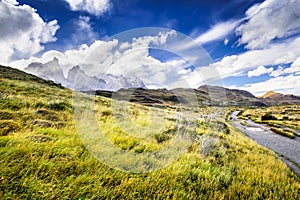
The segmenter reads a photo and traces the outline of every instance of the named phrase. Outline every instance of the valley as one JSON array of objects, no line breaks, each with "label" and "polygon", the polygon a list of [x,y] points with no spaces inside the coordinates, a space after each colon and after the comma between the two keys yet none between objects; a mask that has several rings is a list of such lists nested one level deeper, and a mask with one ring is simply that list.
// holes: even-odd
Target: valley
[{"label": "valley", "polygon": [[[154,91],[137,89],[130,101],[125,102],[117,98],[110,98],[73,91],[51,81],[47,81],[12,68],[0,67],[0,87],[1,91],[0,106],[0,184],[0,199],[55,199],[59,198],[72,199],[164,199],[172,198],[191,199],[299,199],[300,180],[298,176],[278,158],[275,153],[259,145],[236,129],[230,119],[230,114],[237,109],[244,109],[240,117],[247,116],[254,119],[258,110],[262,108],[262,114],[267,109],[279,110],[274,107],[250,108],[246,106],[236,107],[215,106],[209,98],[203,98],[201,102],[206,100],[207,104],[184,104],[184,96],[189,97],[188,92],[180,90],[183,99],[171,95],[166,91]],[[288,122],[287,127],[297,129],[298,115],[285,106],[280,107],[295,121]],[[116,153],[125,152],[125,157],[116,157],[111,148],[102,148],[108,144],[117,149]],[[196,92],[198,100],[205,95],[205,88]],[[279,120],[286,114],[274,114]],[[136,158],[143,158],[143,162],[132,162]],[[101,132],[95,134],[95,127],[100,128]],[[131,89],[125,89],[123,95],[128,96],[126,92]],[[250,98],[257,99],[246,93]]]}]

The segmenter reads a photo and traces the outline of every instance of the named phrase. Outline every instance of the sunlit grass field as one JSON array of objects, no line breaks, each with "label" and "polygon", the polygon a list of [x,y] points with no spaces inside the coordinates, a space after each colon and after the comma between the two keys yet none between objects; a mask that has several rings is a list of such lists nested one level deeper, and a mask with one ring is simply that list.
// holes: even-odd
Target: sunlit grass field
[{"label": "sunlit grass field", "polygon": [[[74,109],[72,105],[73,94],[71,90],[64,89],[50,82],[39,81],[32,77],[13,73],[9,71],[0,71],[0,199],[300,199],[300,180],[288,167],[278,159],[274,153],[258,145],[233,128],[230,121],[225,119],[226,114],[208,120],[207,115],[215,108],[184,108],[201,117],[190,116],[191,123],[187,129],[192,141],[186,152],[173,162],[162,169],[144,173],[129,173],[111,168],[93,157],[78,133],[73,113]],[[109,141],[120,149],[138,155],[159,150],[169,144],[176,135],[177,131],[176,109],[170,106],[168,110],[147,107],[136,104],[130,104],[129,115],[123,124],[117,121],[118,117],[122,117],[116,110],[112,109],[111,100],[103,97],[96,97],[93,111],[97,117],[97,124]],[[162,125],[162,129],[147,129],[146,138],[138,137],[139,132],[134,129],[126,128],[126,122],[130,122],[142,129],[151,125]],[[149,116],[150,111],[156,116],[162,116],[163,120],[151,122],[154,118]],[[289,124],[293,127],[298,124]]]}]

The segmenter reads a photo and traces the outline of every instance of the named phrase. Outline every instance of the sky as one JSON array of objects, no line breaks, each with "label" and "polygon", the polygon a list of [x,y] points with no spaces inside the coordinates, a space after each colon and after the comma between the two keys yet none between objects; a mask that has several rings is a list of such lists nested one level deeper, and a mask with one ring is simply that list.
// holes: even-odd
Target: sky
[{"label": "sky", "polygon": [[72,66],[79,65],[90,75],[102,73],[121,74],[134,74],[144,81],[148,87],[165,87],[169,88],[190,86],[195,88],[205,83],[221,85],[227,87],[247,90],[258,96],[271,90],[283,93],[300,95],[300,0],[214,0],[208,1],[192,0],[55,0],[0,0],[0,64],[14,67],[22,70],[32,62],[47,62],[57,56],[65,74]]}]

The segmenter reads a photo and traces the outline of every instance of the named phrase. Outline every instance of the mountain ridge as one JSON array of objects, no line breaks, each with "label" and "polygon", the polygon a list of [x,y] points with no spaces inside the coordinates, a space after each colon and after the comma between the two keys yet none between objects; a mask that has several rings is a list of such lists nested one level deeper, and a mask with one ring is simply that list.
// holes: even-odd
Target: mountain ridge
[{"label": "mountain ridge", "polygon": [[32,74],[44,79],[53,81],[61,84],[71,89],[78,90],[115,90],[113,91],[123,88],[139,87],[146,88],[145,84],[139,79],[135,77],[130,77],[122,75],[118,76],[110,74],[101,74],[99,77],[95,76],[91,76],[86,73],[79,65],[74,66],[67,71],[67,77],[64,76],[63,70],[59,63],[59,59],[55,57],[53,59],[45,63],[35,62],[30,63],[24,70],[25,71]]},{"label": "mountain ridge", "polygon": [[[169,104],[186,103],[186,99],[187,99],[195,94],[198,104],[210,106],[250,106],[261,107],[275,105],[300,104],[300,97],[293,95],[285,95],[281,94],[280,97],[274,98],[258,98],[246,90],[242,90],[225,88],[220,86],[202,85],[196,89],[190,88],[177,88],[169,90],[165,89],[128,88],[121,88],[114,92],[112,91],[91,89],[89,90],[80,90],[83,92],[102,96],[109,97],[120,95],[127,98],[130,97],[130,101],[144,104],[149,106],[158,105]],[[33,81],[63,87],[61,84],[58,84],[50,80],[45,80],[36,76],[14,68],[2,66],[0,66],[0,77],[27,81]],[[80,70],[80,67],[75,67],[75,69]]]},{"label": "mountain ridge", "polygon": [[291,99],[300,100],[300,96],[298,96],[291,94],[284,94],[272,91],[269,91],[267,92],[263,95],[257,98],[266,99],[271,99],[275,100],[286,99]]}]

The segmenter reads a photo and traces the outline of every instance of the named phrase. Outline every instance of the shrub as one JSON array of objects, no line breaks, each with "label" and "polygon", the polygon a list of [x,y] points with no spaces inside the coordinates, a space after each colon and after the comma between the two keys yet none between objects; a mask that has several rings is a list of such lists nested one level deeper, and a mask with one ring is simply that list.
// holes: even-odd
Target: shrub
[{"label": "shrub", "polygon": [[22,108],[26,106],[26,104],[25,104],[21,101],[15,98],[0,98],[0,109],[8,109],[16,111],[21,109]]},{"label": "shrub", "polygon": [[289,117],[287,116],[285,116],[281,119],[284,120],[289,120]]},{"label": "shrub", "polygon": [[33,136],[29,136],[28,139],[30,139],[32,141],[40,143],[47,142],[52,140],[52,138],[46,136],[40,135],[35,135]]},{"label": "shrub", "polygon": [[209,125],[212,130],[217,130],[215,131],[226,133],[224,134],[229,134],[230,132],[230,130],[227,124],[221,121],[215,120],[217,121],[211,121]]},{"label": "shrub", "polygon": [[112,115],[112,111],[110,110],[105,110],[101,112],[101,116],[105,117],[106,116],[111,116]]},{"label": "shrub", "polygon": [[294,139],[295,137],[296,136],[292,133],[287,131],[285,131],[279,128],[271,127],[270,130],[283,136],[290,137],[288,138]]},{"label": "shrub", "polygon": [[166,134],[158,133],[154,135],[155,140],[156,138],[157,143],[161,143],[165,141],[170,139],[170,136]]},{"label": "shrub", "polygon": [[40,109],[36,111],[36,114],[42,116],[44,119],[52,121],[60,121],[60,119],[57,113],[56,112],[44,109]]},{"label": "shrub", "polygon": [[268,114],[263,115],[261,118],[262,121],[269,120],[277,120],[277,118],[270,113],[266,113]]},{"label": "shrub", "polygon": [[48,106],[44,103],[42,102],[41,102],[37,102],[36,104],[35,102],[34,108],[44,108]]},{"label": "shrub", "polygon": [[124,137],[117,137],[115,138],[114,139],[114,143],[120,147],[121,149],[126,150],[131,150],[137,143],[136,141],[130,138]]},{"label": "shrub", "polygon": [[0,120],[0,136],[4,136],[9,134],[10,133],[18,130],[21,129],[21,125],[18,123],[11,120]]},{"label": "shrub", "polygon": [[51,102],[48,104],[48,108],[52,110],[58,111],[62,111],[69,110],[72,108],[71,104],[70,104],[66,102]]},{"label": "shrub", "polygon": [[135,147],[134,150],[135,153],[143,153],[145,149],[145,146],[139,145]]},{"label": "shrub", "polygon": [[0,111],[0,120],[10,120],[14,118],[15,117],[14,113],[5,111]]},{"label": "shrub", "polygon": [[31,123],[34,125],[40,127],[47,127],[45,128],[52,127],[53,126],[53,122],[46,120],[36,119]]}]

